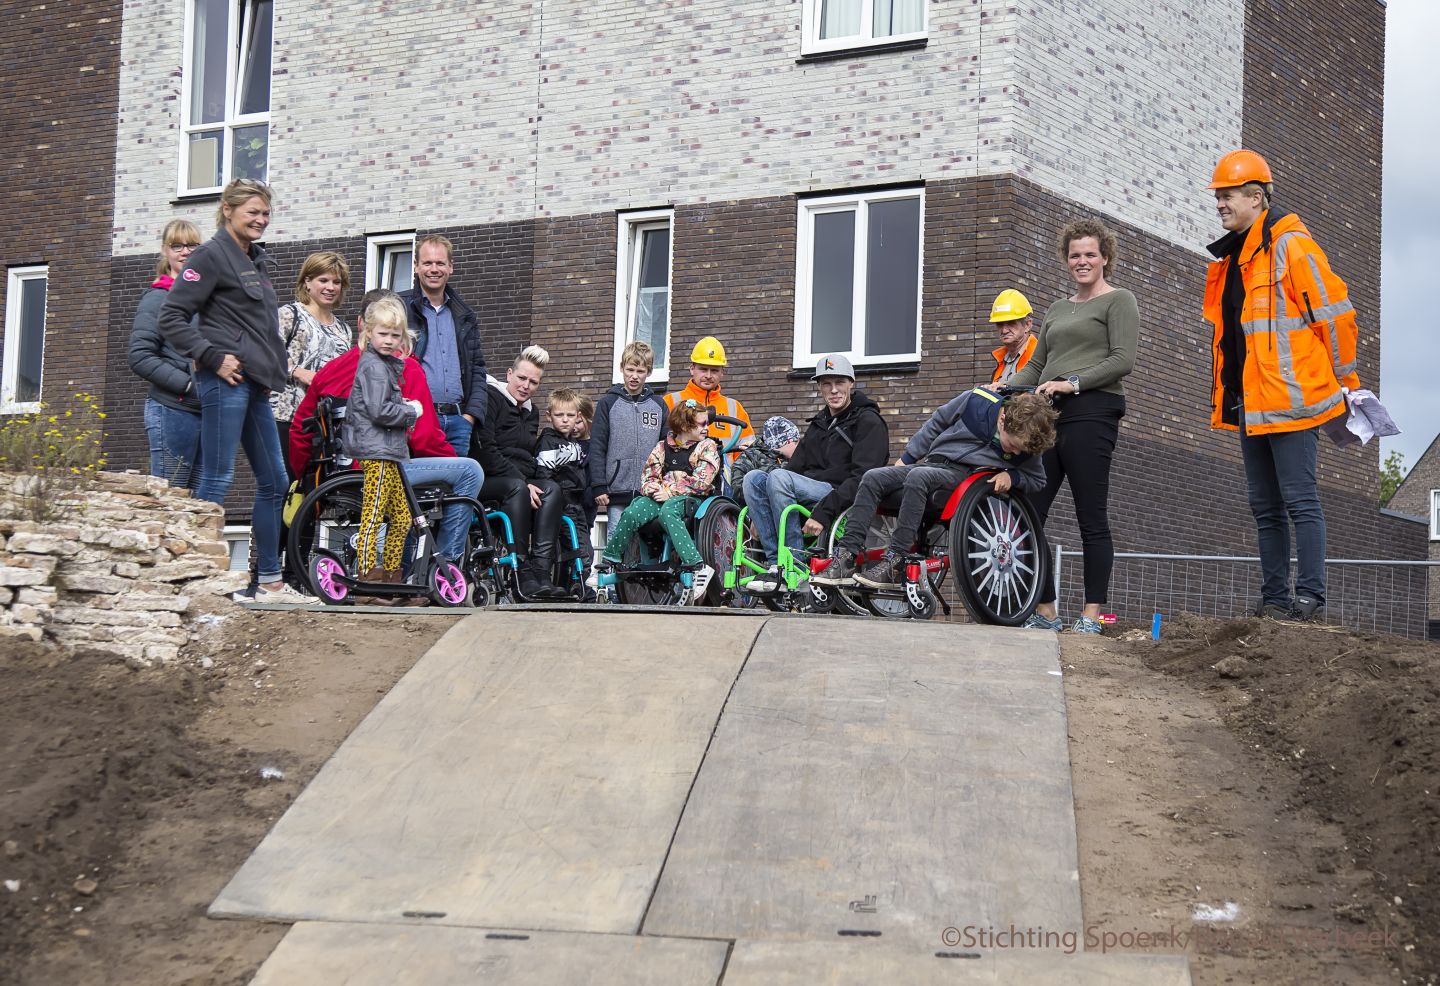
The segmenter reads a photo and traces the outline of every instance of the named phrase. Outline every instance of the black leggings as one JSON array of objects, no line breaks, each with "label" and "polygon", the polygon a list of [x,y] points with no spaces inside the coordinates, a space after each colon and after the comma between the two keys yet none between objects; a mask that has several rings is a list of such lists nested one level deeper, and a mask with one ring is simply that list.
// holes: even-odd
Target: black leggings
[{"label": "black leggings", "polygon": [[[497,502],[511,521],[515,547],[522,557],[538,554],[544,557],[554,557],[554,542],[565,504],[564,498],[557,484],[550,480],[534,480],[533,484],[545,491],[539,510],[532,510],[527,480],[514,477],[486,477],[479,491],[480,500]],[[532,538],[532,523],[533,527],[533,546],[528,553],[526,547]]]},{"label": "black leggings", "polygon": [[[1114,559],[1114,546],[1108,519],[1108,500],[1110,473],[1123,407],[1122,400],[1117,414],[1098,414],[1091,410],[1078,420],[1067,420],[1064,407],[1057,425],[1057,443],[1041,457],[1047,478],[1044,489],[1030,497],[1043,527],[1062,482],[1068,478],[1082,540],[1085,603],[1106,603]],[[1053,603],[1056,597],[1053,578],[1044,580],[1039,603]],[[1113,401],[1116,395],[1104,394]]]}]

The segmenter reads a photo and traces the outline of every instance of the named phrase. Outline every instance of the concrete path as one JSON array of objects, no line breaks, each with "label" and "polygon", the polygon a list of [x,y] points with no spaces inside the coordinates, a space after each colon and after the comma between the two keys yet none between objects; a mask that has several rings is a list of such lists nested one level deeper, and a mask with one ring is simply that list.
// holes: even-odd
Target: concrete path
[{"label": "concrete path", "polygon": [[255,983],[567,983],[782,984],[793,983],[1189,983],[1184,957],[1068,955],[1062,950],[956,951],[941,944],[945,928],[1019,929],[1083,939],[1063,694],[1055,635],[975,626],[808,617],[717,618],[700,612],[629,613],[610,607],[600,612],[493,611],[469,617],[444,636],[347,740],[215,901],[211,915],[297,922]]}]

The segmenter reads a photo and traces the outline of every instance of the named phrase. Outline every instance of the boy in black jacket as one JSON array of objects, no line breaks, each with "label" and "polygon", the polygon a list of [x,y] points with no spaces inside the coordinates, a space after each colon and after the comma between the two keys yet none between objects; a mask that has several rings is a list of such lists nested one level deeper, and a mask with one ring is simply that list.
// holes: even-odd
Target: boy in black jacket
[{"label": "boy in black jacket", "polygon": [[[563,388],[550,393],[547,411],[549,423],[541,432],[535,453],[536,479],[554,481],[563,500],[563,513],[575,523],[578,540],[578,556],[581,563],[580,579],[582,586],[588,577],[593,557],[589,534],[588,506],[592,500],[589,494],[588,458],[589,440],[585,438],[586,425],[583,411],[584,397],[574,390]],[[559,552],[561,565],[566,567],[574,562],[566,556],[566,544]]]}]

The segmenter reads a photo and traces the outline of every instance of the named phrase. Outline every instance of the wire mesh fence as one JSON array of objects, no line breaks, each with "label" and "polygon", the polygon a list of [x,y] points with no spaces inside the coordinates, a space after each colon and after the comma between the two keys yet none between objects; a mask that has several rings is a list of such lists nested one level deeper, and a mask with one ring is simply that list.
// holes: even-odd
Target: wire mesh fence
[{"label": "wire mesh fence", "polygon": [[[1107,610],[1123,618],[1148,622],[1154,612],[1168,615],[1184,612],[1226,618],[1250,615],[1260,597],[1259,557],[1116,553]],[[1427,636],[1429,602],[1440,590],[1440,562],[1379,559],[1328,559],[1326,603],[1321,620],[1352,629],[1423,639]],[[1062,613],[1078,613],[1083,603],[1082,553],[1051,545],[1052,559]]]}]

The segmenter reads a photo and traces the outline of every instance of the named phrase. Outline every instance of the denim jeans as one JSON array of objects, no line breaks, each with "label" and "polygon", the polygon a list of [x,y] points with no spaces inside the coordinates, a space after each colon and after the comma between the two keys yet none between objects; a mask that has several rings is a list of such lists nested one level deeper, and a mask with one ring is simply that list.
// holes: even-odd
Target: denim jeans
[{"label": "denim jeans", "polygon": [[[778,561],[778,531],[779,519],[785,508],[797,503],[810,508],[834,490],[832,485],[783,469],[777,469],[767,473],[756,469],[746,473],[743,482],[745,501],[763,548],[767,565],[775,565]],[[801,530],[804,519],[796,511],[786,520],[786,543],[792,551],[799,551],[802,546]]]},{"label": "denim jeans", "polygon": [[1289,608],[1292,603],[1289,581],[1290,563],[1290,524],[1294,524],[1297,562],[1294,591],[1324,602],[1326,529],[1316,478],[1319,428],[1258,435],[1241,435],[1241,447],[1248,487],[1249,503],[1257,525],[1258,552],[1261,560],[1263,602]]},{"label": "denim jeans", "polygon": [[[477,461],[465,457],[428,457],[412,459],[402,463],[403,472],[413,488],[437,482],[447,483],[455,495],[476,498],[483,481],[483,470]],[[467,533],[473,518],[473,509],[464,504],[456,503],[446,507],[439,530],[435,536],[440,553],[452,560],[463,560]]]},{"label": "denim jeans", "polygon": [[237,450],[243,447],[257,483],[252,516],[252,548],[257,554],[256,572],[260,583],[280,581],[282,572],[278,549],[283,501],[288,483],[267,391],[248,380],[232,386],[210,371],[197,368],[194,381],[202,403],[201,428],[201,447],[206,450],[201,461],[201,479],[195,496],[222,505],[233,482]]},{"label": "denim jeans", "polygon": [[456,456],[463,457],[469,456],[473,424],[462,415],[441,414],[437,412],[438,423]]},{"label": "denim jeans", "polygon": [[144,424],[147,434],[150,456],[150,475],[166,479],[171,487],[197,489],[200,479],[199,457],[200,451],[201,415],[172,408],[147,397],[144,406]]}]

